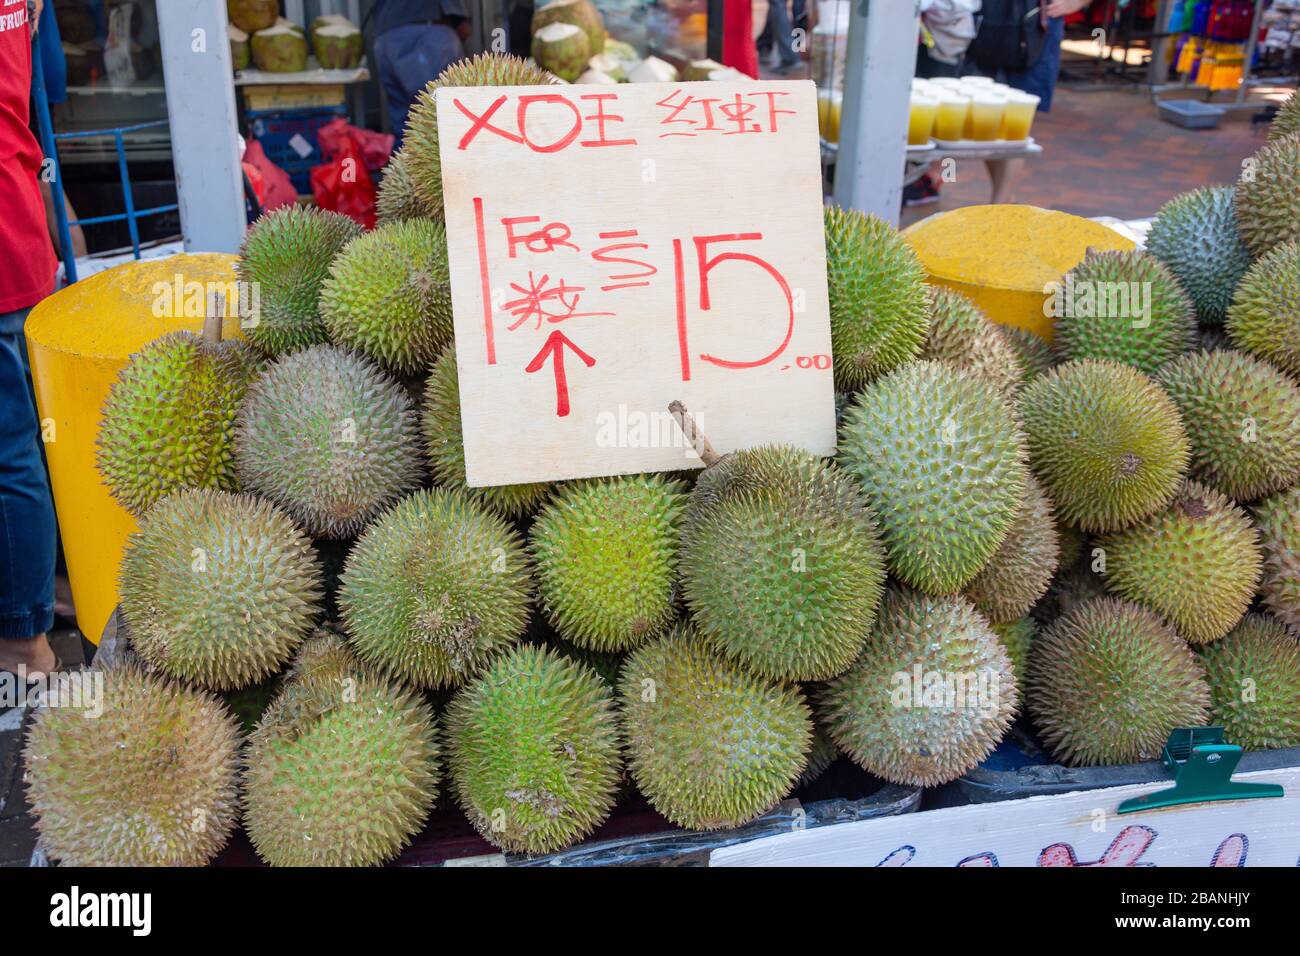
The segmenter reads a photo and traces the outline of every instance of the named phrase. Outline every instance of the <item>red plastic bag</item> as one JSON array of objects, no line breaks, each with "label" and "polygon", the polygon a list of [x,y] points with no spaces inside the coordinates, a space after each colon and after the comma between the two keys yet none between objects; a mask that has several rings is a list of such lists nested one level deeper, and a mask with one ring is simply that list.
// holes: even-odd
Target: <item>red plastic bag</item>
[{"label": "red plastic bag", "polygon": [[272,162],[266,155],[260,143],[255,139],[251,139],[246,142],[242,163],[255,170],[258,176],[250,176],[260,203],[264,211],[270,211],[297,202],[297,192],[287,172]]},{"label": "red plastic bag", "polygon": [[368,230],[374,228],[376,217],[376,187],[366,168],[364,160],[356,143],[347,140],[336,155],[326,163],[313,167],[309,173],[315,201],[320,208],[345,214]]},{"label": "red plastic bag", "polygon": [[382,169],[387,164],[395,142],[395,137],[391,134],[385,134],[357,127],[340,117],[320,128],[317,133],[317,140],[324,158],[331,159],[340,153],[349,140],[355,144],[364,160],[367,169],[372,171]]}]

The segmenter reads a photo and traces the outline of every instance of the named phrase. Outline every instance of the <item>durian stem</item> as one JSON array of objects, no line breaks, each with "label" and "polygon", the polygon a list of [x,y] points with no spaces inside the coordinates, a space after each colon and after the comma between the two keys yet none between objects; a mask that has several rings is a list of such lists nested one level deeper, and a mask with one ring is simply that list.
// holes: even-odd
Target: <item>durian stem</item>
[{"label": "durian stem", "polygon": [[203,332],[203,336],[206,342],[211,345],[218,345],[222,342],[223,323],[225,308],[225,298],[223,293],[219,291],[212,291],[207,297]]},{"label": "durian stem", "polygon": [[668,409],[684,434],[706,467],[712,467],[721,457],[712,446],[708,439],[699,428],[694,417],[686,408],[680,400],[675,400],[669,404]]}]

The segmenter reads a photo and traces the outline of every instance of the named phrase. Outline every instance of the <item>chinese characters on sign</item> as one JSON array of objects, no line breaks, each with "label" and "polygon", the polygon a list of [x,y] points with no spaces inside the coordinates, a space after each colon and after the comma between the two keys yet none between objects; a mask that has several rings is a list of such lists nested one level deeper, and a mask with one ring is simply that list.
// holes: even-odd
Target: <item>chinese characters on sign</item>
[{"label": "chinese characters on sign", "polygon": [[792,443],[822,455],[834,452],[835,431],[815,89],[807,82],[450,88],[437,91],[443,183],[468,480],[476,486],[700,467],[700,462],[666,410],[672,400],[684,402],[719,453],[765,443]]}]

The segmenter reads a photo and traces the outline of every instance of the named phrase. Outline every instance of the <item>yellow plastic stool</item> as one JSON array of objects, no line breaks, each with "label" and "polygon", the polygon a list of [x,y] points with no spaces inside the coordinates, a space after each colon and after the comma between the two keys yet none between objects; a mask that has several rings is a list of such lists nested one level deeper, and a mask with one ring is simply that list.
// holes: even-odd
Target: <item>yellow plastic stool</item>
[{"label": "yellow plastic stool", "polygon": [[96,645],[117,601],[117,571],[127,536],[138,528],[134,518],[113,499],[102,481],[95,460],[101,410],[111,387],[130,356],[158,337],[177,330],[201,331],[207,292],[223,291],[226,301],[223,338],[240,336],[233,256],[224,254],[181,254],[162,259],[129,262],[71,285],[38,304],[28,317],[25,330],[62,543],[75,602],[79,630]]}]

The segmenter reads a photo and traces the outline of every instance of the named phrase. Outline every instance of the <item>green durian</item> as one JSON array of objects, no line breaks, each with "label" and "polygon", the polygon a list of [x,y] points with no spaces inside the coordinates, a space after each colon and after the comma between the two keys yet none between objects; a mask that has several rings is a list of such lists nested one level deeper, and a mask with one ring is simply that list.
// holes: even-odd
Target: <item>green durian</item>
[{"label": "green durian", "polygon": [[1300,478],[1300,386],[1269,364],[1236,350],[1191,353],[1163,367],[1155,377],[1178,406],[1191,446],[1191,475],[1236,501],[1251,501],[1287,487]]},{"label": "green durian", "polygon": [[416,492],[379,517],[364,533],[348,558],[338,598],[344,626],[360,658],[412,686],[422,688],[460,686],[500,652],[520,640],[527,626],[533,589],[529,559],[521,539],[502,519],[455,490],[436,489]]},{"label": "green durian", "polygon": [[894,588],[886,596],[879,620],[854,667],[824,686],[818,702],[818,714],[836,744],[860,766],[883,779],[908,786],[936,786],[958,778],[989,755],[1009,729],[1019,701],[1012,660],[986,620],[960,594],[938,597]]},{"label": "green durian", "polygon": [[250,388],[237,422],[237,470],[244,487],[281,505],[315,537],[349,538],[420,481],[416,414],[403,388],[365,358],[333,346],[317,346],[280,358]]},{"label": "green durian", "polygon": [[837,389],[854,391],[920,355],[929,331],[928,296],[924,269],[913,250],[891,225],[873,215],[828,205],[825,210],[825,235],[834,378]]},{"label": "green durian", "polygon": [[97,466],[112,495],[137,518],[164,496],[190,487],[233,491],[239,489],[235,466],[235,418],[249,385],[261,371],[261,361],[247,344],[238,341],[210,342],[190,332],[180,331],[161,336],[133,355],[111,388],[103,409],[97,441]]},{"label": "green durian", "polygon": [[1246,615],[1226,637],[1204,648],[1200,655],[1210,691],[1212,723],[1223,726],[1225,741],[1252,751],[1300,747],[1300,646],[1296,634],[1275,618],[1257,612]]},{"label": "green durian", "polygon": [[792,791],[796,791],[815,782],[823,775],[840,755],[839,749],[824,728],[814,722],[813,735],[806,755],[807,765],[792,787]]},{"label": "green durian", "polygon": [[619,732],[610,689],[595,672],[544,647],[523,644],[507,652],[457,694],[447,713],[451,773],[459,802],[475,829],[491,844],[512,852],[545,853],[559,850],[586,836],[608,816],[618,791],[621,764]]},{"label": "green durian", "polygon": [[1042,338],[1036,334],[1020,327],[999,324],[995,324],[1014,352],[1019,373],[1019,387],[1046,373],[1055,365],[1056,359],[1051,346]]},{"label": "green durian", "polygon": [[1025,496],[1005,540],[975,578],[965,588],[963,593],[990,622],[995,624],[1011,622],[1023,617],[1046,592],[1059,565],[1060,553],[1057,530],[1050,503],[1032,474],[1026,482]]},{"label": "green durian", "polygon": [[1035,640],[1031,650],[1027,694],[1028,710],[1043,742],[1056,760],[1071,766],[1113,765],[1159,758],[1170,731],[1180,727],[1200,727],[1206,723],[1210,698],[1202,667],[1185,642],[1153,613],[1126,601],[1100,597],[1083,604],[1061,617]]},{"label": "green durian", "polygon": [[1289,241],[1280,244],[1260,257],[1251,267],[1239,285],[1228,313],[1227,330],[1233,345],[1271,363],[1292,377],[1300,377],[1300,242]]},{"label": "green durian", "polygon": [[1102,360],[1124,363],[1148,374],[1194,347],[1196,327],[1192,303],[1170,270],[1158,259],[1144,251],[1091,251],[1065,276],[1063,289],[1072,290],[1066,298],[1065,308],[1055,321],[1055,346],[1063,361]]},{"label": "green durian", "polygon": [[1235,188],[1236,211],[1239,231],[1247,247],[1257,259],[1284,243],[1300,240],[1300,132],[1273,138],[1242,164],[1242,174]]},{"label": "green durian", "polygon": [[258,290],[256,313],[243,323],[246,339],[264,354],[274,357],[327,341],[327,333],[317,308],[321,290],[332,262],[349,242],[362,234],[361,226],[345,214],[292,204],[262,215],[247,231],[235,267],[238,280]]},{"label": "green durian", "polygon": [[1087,533],[1122,529],[1163,508],[1173,497],[1189,464],[1189,442],[1175,404],[1154,382],[1130,366],[1112,362],[1088,360],[1065,364],[1031,383],[1022,393],[1019,410],[1027,437],[1031,464],[1060,518]]},{"label": "green durian", "polygon": [[1039,630],[1037,622],[1029,615],[1016,620],[1003,623],[995,623],[990,626],[1006,651],[1011,661],[1017,686],[1022,689],[1027,686],[1028,662],[1034,640]]},{"label": "green durian", "polygon": [[1272,141],[1284,138],[1292,134],[1300,133],[1300,93],[1294,91],[1283,103],[1274,117],[1269,130],[1269,140]]},{"label": "green durian", "polygon": [[377,220],[380,225],[407,220],[430,218],[427,210],[415,194],[407,162],[407,153],[399,148],[390,158],[377,192]]},{"label": "green durian", "polygon": [[1238,231],[1233,188],[1225,186],[1199,188],[1175,197],[1163,206],[1152,221],[1145,244],[1148,252],[1166,265],[1188,295],[1201,323],[1214,326],[1222,324],[1235,289],[1251,262],[1250,254]]},{"label": "green durian", "polygon": [[171,676],[220,690],[241,688],[261,681],[279,671],[311,629],[317,616],[322,592],[321,571],[310,541],[284,513],[263,499],[208,490],[182,491],[158,503],[145,517],[140,531],[130,537],[122,558],[119,588],[122,614],[130,627],[133,647],[147,663]]},{"label": "green durian", "polygon": [[1260,596],[1265,606],[1289,627],[1300,628],[1300,486],[1296,486],[1271,496],[1257,504],[1253,510],[1263,555],[1263,565]]},{"label": "green durian", "polygon": [[972,300],[957,292],[939,286],[930,288],[930,313],[929,332],[920,355],[923,360],[937,361],[986,381],[1005,394],[1012,395],[1019,389],[1023,374],[1020,355],[1000,326],[990,320]]},{"label": "green durian", "polygon": [[1028,474],[1023,435],[1005,396],[986,382],[933,361],[909,364],[872,384],[858,395],[841,431],[840,462],[860,483],[880,522],[891,572],[905,584],[930,593],[949,593],[965,587],[975,578],[1006,539],[1023,501]]},{"label": "green durian", "polygon": [[47,688],[47,705],[34,710],[24,750],[26,790],[36,828],[48,855],[65,866],[203,866],[212,860],[226,843],[238,819],[237,779],[239,736],[236,721],[213,696],[146,673],[131,665],[118,665],[103,671],[60,674]]},{"label": "green durian", "polygon": [[740,826],[771,809],[789,792],[805,768],[813,734],[812,718],[800,691],[793,685],[763,679],[708,650],[688,625],[631,653],[624,666],[619,692],[630,770],[636,785],[661,815],[687,829],[710,830]]}]

